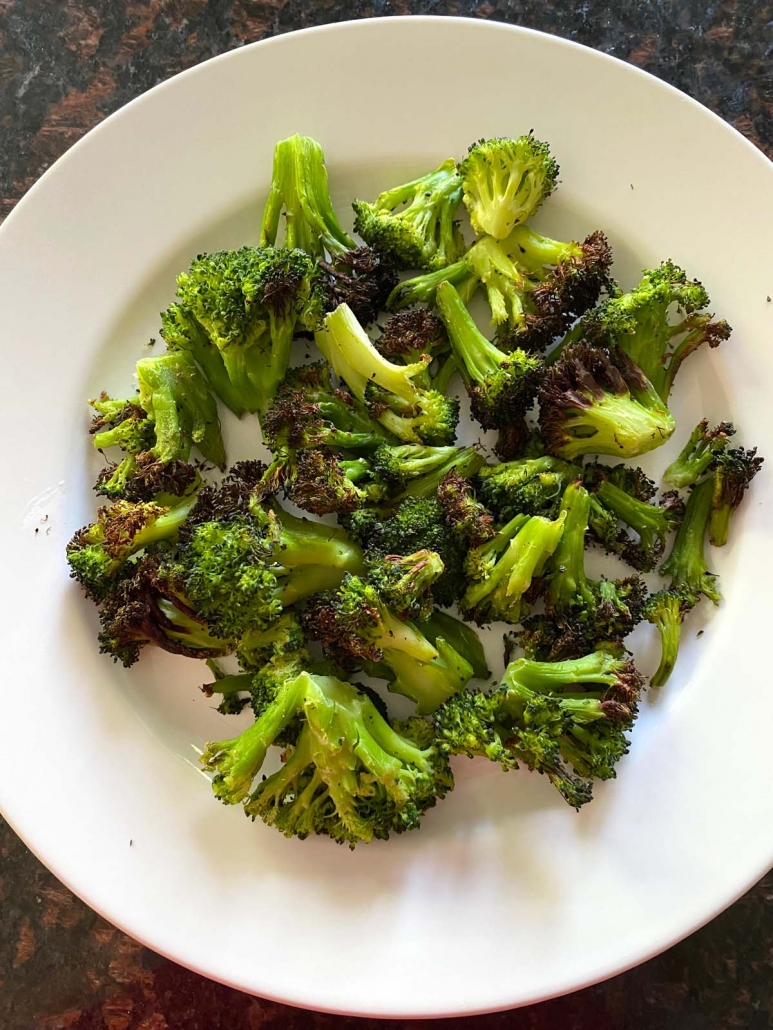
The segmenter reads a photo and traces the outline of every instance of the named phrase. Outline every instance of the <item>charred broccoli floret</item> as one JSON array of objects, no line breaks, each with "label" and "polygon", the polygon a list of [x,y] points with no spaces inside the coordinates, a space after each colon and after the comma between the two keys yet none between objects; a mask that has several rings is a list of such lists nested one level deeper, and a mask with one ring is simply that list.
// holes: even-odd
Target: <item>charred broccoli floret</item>
[{"label": "charred broccoli floret", "polygon": [[517,516],[489,541],[470,551],[466,567],[470,583],[459,605],[461,613],[481,625],[493,621],[519,622],[531,609],[530,592],[534,583],[541,576],[547,560],[555,551],[563,531],[564,517],[551,521],[540,516]]},{"label": "charred broccoli floret", "polygon": [[515,226],[528,220],[556,187],[559,170],[547,144],[530,135],[513,138],[496,138],[480,140],[470,146],[468,154],[459,166],[465,203],[475,232],[479,235],[488,235],[498,239],[506,238]]},{"label": "charred broccoli floret", "polygon": [[402,185],[381,193],[372,204],[358,199],[353,202],[355,214],[354,230],[372,247],[391,256],[404,268],[438,269],[452,263],[460,256],[464,248],[464,242],[455,218],[462,196],[462,186],[453,160],[449,159],[432,172]]},{"label": "charred broccoli floret", "polygon": [[472,482],[457,471],[452,471],[445,474],[437,488],[437,497],[443,508],[446,522],[454,532],[468,542],[471,547],[476,547],[491,539],[496,533],[493,516],[481,502],[476,499]]},{"label": "charred broccoli floret", "polygon": [[764,459],[757,455],[757,448],[747,449],[740,447],[717,452],[711,464],[714,485],[708,531],[710,542],[715,546],[724,546],[727,542],[731,520],[752,480],[760,470]]},{"label": "charred broccoli floret", "polygon": [[405,556],[395,555],[376,556],[367,563],[367,579],[375,588],[382,602],[401,619],[422,622],[429,618],[434,609],[432,586],[444,571],[442,560],[436,552],[425,549]]},{"label": "charred broccoli floret", "polygon": [[391,363],[380,354],[346,305],[341,305],[325,319],[324,328],[316,333],[316,343],[338,377],[344,381],[358,400],[368,405],[374,417],[391,433],[405,443],[422,443],[441,446],[453,443],[458,419],[458,401],[445,397],[436,391],[421,388],[414,381],[425,369],[430,357],[409,365]]},{"label": "charred broccoli floret", "polygon": [[643,606],[642,612],[643,618],[658,629],[661,643],[661,656],[658,668],[650,680],[651,685],[657,687],[665,685],[674,669],[677,660],[682,626],[684,618],[698,602],[698,596],[683,590],[672,588],[659,591],[651,595]]},{"label": "charred broccoli floret", "polygon": [[554,457],[545,456],[531,459],[526,458],[491,466],[485,466],[478,472],[481,499],[500,521],[510,520],[518,514],[539,515],[552,519],[558,515],[566,486],[580,473],[577,467]]},{"label": "charred broccoli floret", "polygon": [[485,757],[502,765],[506,771],[521,765],[545,774],[569,804],[576,808],[592,799],[592,780],[614,778],[616,762],[628,752],[629,742],[625,735],[636,718],[641,679],[632,664],[606,652],[593,652],[573,661],[544,663],[521,659],[507,666],[501,685],[492,695],[464,692],[446,702],[432,717],[439,746],[451,754]]},{"label": "charred broccoli floret", "polygon": [[328,261],[320,260],[319,265],[327,277],[331,297],[330,304],[331,309],[345,302],[350,307],[361,324],[367,326],[375,321],[379,312],[385,308],[388,299],[398,282],[398,274],[393,260],[386,254],[380,253],[367,245],[353,250],[344,251]]},{"label": "charred broccoli floret", "polygon": [[714,487],[713,478],[710,477],[697,484],[691,491],[682,521],[677,532],[670,554],[660,569],[660,575],[671,577],[672,587],[686,594],[695,596],[704,595],[718,605],[721,598],[716,576],[708,572],[705,556],[705,540],[710,520]]},{"label": "charred broccoli floret", "polygon": [[675,421],[652,385],[623,352],[609,353],[601,349],[580,344],[572,347],[549,369],[540,392],[540,429],[548,452],[569,461],[586,454],[605,454],[631,458],[661,446],[674,433]]},{"label": "charred broccoli floret", "polygon": [[434,357],[448,349],[448,340],[444,324],[439,318],[426,308],[416,308],[391,315],[384,325],[381,335],[375,342],[380,353],[391,361],[397,359],[409,364],[420,360],[424,354]]},{"label": "charred broccoli floret", "polygon": [[712,429],[708,419],[703,419],[692,432],[684,448],[664,472],[663,479],[665,483],[676,489],[682,489],[694,485],[707,470],[718,453],[725,450],[729,438],[735,434],[735,429],[731,422],[722,422]]},{"label": "charred broccoli floret", "polygon": [[[178,303],[162,316],[162,333],[171,351],[188,350],[200,366],[215,393],[238,415],[245,411],[262,413],[267,409],[288,367],[291,342],[297,327],[312,332],[322,321],[326,303],[321,273],[312,258],[300,250],[276,249],[272,247],[244,247],[238,250],[199,255],[188,271],[178,276]],[[230,385],[223,389],[224,378]]]},{"label": "charred broccoli floret", "polygon": [[[304,613],[304,626],[311,637],[321,640],[326,655],[346,666],[383,662],[392,675],[390,689],[416,702],[418,714],[425,714],[435,710],[443,701],[464,687],[474,673],[470,664],[441,637],[437,637],[433,645],[414,623],[403,620],[389,608],[376,586],[359,577],[347,576],[337,592],[315,598]],[[426,590],[427,579],[441,570],[436,565],[415,583],[418,590]],[[402,594],[400,608],[405,612],[406,600]]]},{"label": "charred broccoli floret", "polygon": [[[589,527],[593,536],[610,553],[617,554],[639,571],[650,571],[655,568],[663,553],[667,536],[680,522],[685,509],[678,495],[665,495],[660,506],[640,500],[614,484],[611,480],[597,473],[595,487],[591,495],[591,509],[589,519]],[[635,532],[635,538],[619,527],[622,522]]]},{"label": "charred broccoli floret", "polygon": [[[616,345],[626,352],[643,373],[666,405],[676,375],[684,360],[703,343],[713,348],[729,338],[732,329],[725,320],[712,321],[712,316],[702,312],[710,303],[706,289],[697,280],[689,280],[682,269],[670,261],[665,261],[656,269],[645,271],[642,280],[631,292],[612,297],[585,316],[577,330],[572,333],[595,345]],[[670,323],[669,314],[674,309],[683,316],[680,321]]]},{"label": "charred broccoli floret", "polygon": [[[277,827],[284,835],[303,838],[312,833],[325,834],[348,846],[415,828],[426,810],[454,786],[447,760],[434,746],[422,747],[411,738],[412,722],[392,729],[369,697],[353,686],[334,678],[303,674],[283,682],[254,724],[237,738],[208,744],[201,761],[214,774],[213,787],[216,796],[229,805],[244,801],[246,814]],[[297,716],[301,719],[301,730],[278,771],[254,785],[269,749]]]},{"label": "charred broccoli floret", "polygon": [[437,300],[439,311],[448,331],[452,349],[469,394],[472,414],[485,429],[499,428],[523,415],[531,406],[539,386],[543,368],[541,359],[518,349],[505,353],[484,337],[479,331],[457,291],[450,283],[444,282],[437,289]]}]

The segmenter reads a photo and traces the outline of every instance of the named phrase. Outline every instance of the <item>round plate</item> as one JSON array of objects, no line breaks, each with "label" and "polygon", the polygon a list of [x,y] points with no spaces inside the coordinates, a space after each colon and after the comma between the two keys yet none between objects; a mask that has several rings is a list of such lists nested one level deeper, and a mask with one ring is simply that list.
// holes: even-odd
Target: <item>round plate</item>
[{"label": "round plate", "polygon": [[[326,149],[337,209],[463,152],[474,138],[528,132],[551,141],[564,181],[539,218],[541,227],[568,238],[603,227],[615,248],[617,277],[630,287],[641,269],[670,256],[708,284],[715,309],[735,325],[734,338],[716,352],[698,354],[681,372],[673,399],[680,442],[701,415],[740,421],[743,440],[772,455],[770,249],[773,238],[773,170],[761,154],[712,114],[664,84],[608,57],[546,35],[476,21],[399,17],[306,31],[250,46],[188,71],[124,108],[81,141],[32,188],[0,231],[0,339],[4,384],[0,423],[4,440],[2,624],[3,813],[40,859],[86,902],[138,940],[188,967],[247,991],[319,1009],[394,1017],[466,1013],[518,1005],[581,987],[638,963],[690,932],[743,892],[773,862],[773,697],[759,658],[771,612],[770,475],[759,476],[725,550],[711,555],[727,595],[720,609],[688,624],[679,669],[666,690],[651,693],[616,781],[599,787],[595,801],[578,815],[537,775],[503,772],[483,761],[457,763],[457,790],[427,816],[421,832],[348,851],[324,839],[293,841],[213,801],[193,748],[232,729],[199,692],[199,663],[150,653],[128,674],[95,652],[95,614],[67,575],[63,547],[74,529],[93,518],[95,460],[86,435],[88,395],[129,390],[133,365],[174,293],[174,276],[197,252],[256,240],[275,141],[294,132],[312,134]],[[257,436],[254,420],[240,426],[242,451]]]}]

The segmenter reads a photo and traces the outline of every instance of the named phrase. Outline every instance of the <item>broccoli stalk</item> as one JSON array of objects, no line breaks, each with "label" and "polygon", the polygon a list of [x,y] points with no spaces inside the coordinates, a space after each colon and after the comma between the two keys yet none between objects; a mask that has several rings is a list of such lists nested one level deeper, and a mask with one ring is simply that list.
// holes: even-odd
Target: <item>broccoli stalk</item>
[{"label": "broccoli stalk", "polygon": [[677,660],[683,621],[686,616],[698,602],[698,596],[673,587],[653,593],[645,603],[642,610],[643,618],[657,628],[661,643],[661,655],[658,668],[650,680],[651,686],[658,687],[665,685],[674,669]]},{"label": "broccoli stalk", "polygon": [[724,546],[727,542],[731,520],[752,480],[759,471],[764,459],[757,456],[756,448],[747,450],[741,447],[717,452],[712,462],[714,487],[708,531],[710,542],[715,546]]},{"label": "broccoli stalk", "polygon": [[539,424],[547,451],[569,461],[586,454],[606,454],[631,458],[661,446],[674,433],[675,421],[652,385],[623,352],[609,354],[603,350],[583,345],[574,345],[549,369],[540,393]]},{"label": "broccoli stalk", "polygon": [[493,621],[519,622],[531,608],[528,593],[535,579],[539,578],[549,557],[555,552],[564,529],[564,516],[552,522],[539,516],[517,516],[492,539],[470,552],[467,562],[468,575],[472,581],[460,603],[460,612],[480,625]]},{"label": "broccoli stalk", "polygon": [[531,459],[520,459],[492,466],[484,466],[478,474],[480,482],[480,494],[484,503],[500,521],[509,520],[517,514],[541,515],[547,518],[555,518],[559,512],[565,487],[579,475],[578,468],[554,457],[545,456]]},{"label": "broccoli stalk", "polygon": [[[682,504],[654,505],[638,499],[605,478],[601,478],[591,496],[591,512],[588,524],[594,535],[610,553],[617,553],[635,568],[641,571],[651,571],[657,564],[664,551],[667,535],[680,523],[683,512]],[[630,527],[639,537],[635,542],[626,532],[617,530],[619,521]]]},{"label": "broccoli stalk", "polygon": [[452,348],[470,397],[472,414],[486,430],[507,424],[525,413],[533,402],[539,383],[542,366],[541,360],[518,349],[508,353],[501,351],[481,334],[455,288],[447,281],[438,286],[437,299],[439,311],[447,329]]},{"label": "broccoli stalk", "polygon": [[[656,269],[645,271],[641,282],[631,292],[613,297],[586,316],[577,331],[588,341],[597,345],[616,345],[626,352],[650,382],[666,405],[676,375],[685,359],[704,343],[713,349],[729,338],[732,329],[725,320],[712,321],[712,316],[702,312],[709,304],[708,293],[699,282],[687,279],[685,272],[671,261],[665,261]],[[674,307],[685,316],[673,325],[669,321],[669,313]]]},{"label": "broccoli stalk", "polygon": [[464,241],[454,218],[462,197],[462,189],[454,160],[448,159],[432,172],[380,194],[372,204],[358,199],[352,203],[355,214],[354,230],[373,248],[389,255],[404,268],[438,269],[455,261],[464,250]]},{"label": "broccoli stalk", "polygon": [[495,138],[478,141],[470,146],[468,154],[459,166],[464,200],[473,228],[478,235],[488,235],[498,239],[506,238],[516,225],[528,220],[554,189],[557,183],[559,169],[547,144],[529,135],[516,138]]},{"label": "broccoli stalk", "polygon": [[[347,576],[336,594],[318,598],[304,613],[304,626],[313,638],[320,639],[327,655],[343,664],[383,663],[394,675],[389,688],[416,701],[418,714],[426,714],[434,710],[447,698],[462,688],[472,676],[472,666],[440,636],[432,644],[412,622],[404,621],[388,607],[377,587],[356,576]],[[414,583],[417,592],[427,589],[427,580],[440,573],[439,563],[433,564]],[[407,611],[407,601],[403,592],[399,607],[402,612]],[[413,603],[420,604],[420,592]]]},{"label": "broccoli stalk", "polygon": [[458,402],[444,397],[435,391],[422,389],[413,380],[426,369],[429,358],[407,365],[397,365],[384,358],[374,346],[346,304],[340,306],[325,319],[324,328],[316,333],[317,345],[339,378],[346,382],[357,400],[368,405],[374,417],[391,433],[403,442],[443,446],[453,442],[458,418]]},{"label": "broccoli stalk", "polygon": [[660,575],[671,577],[673,588],[696,597],[703,594],[717,605],[722,597],[717,585],[717,577],[709,573],[705,557],[705,540],[710,518],[714,485],[711,476],[697,484],[692,490],[686,506],[685,514],[677,532],[670,554],[660,569]]},{"label": "broccoli stalk", "polygon": [[708,419],[703,419],[692,432],[684,448],[664,472],[663,479],[666,484],[676,489],[681,489],[694,485],[707,470],[718,453],[725,450],[729,437],[735,434],[735,427],[730,422],[722,422],[710,430]]}]

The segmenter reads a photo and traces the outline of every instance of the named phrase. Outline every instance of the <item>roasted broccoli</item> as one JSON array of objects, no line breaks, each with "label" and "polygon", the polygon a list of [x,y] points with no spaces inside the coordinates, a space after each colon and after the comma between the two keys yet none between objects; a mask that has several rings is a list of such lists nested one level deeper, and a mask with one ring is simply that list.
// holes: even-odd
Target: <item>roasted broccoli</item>
[{"label": "roasted broccoli", "polygon": [[661,643],[661,656],[658,668],[650,679],[651,685],[657,687],[665,685],[674,669],[677,660],[682,626],[685,617],[698,602],[699,596],[684,590],[672,588],[658,591],[648,597],[642,608],[642,617],[658,629]]},{"label": "roasted broccoli", "polygon": [[372,415],[391,433],[405,443],[422,443],[441,446],[453,443],[458,419],[458,401],[445,397],[436,391],[421,388],[413,380],[425,370],[429,358],[408,365],[392,363],[380,354],[346,305],[341,305],[325,319],[324,328],[316,333],[316,343],[338,377],[344,381],[358,400],[368,405]]},{"label": "roasted broccoli", "polygon": [[[392,611],[376,587],[361,577],[348,575],[337,592],[313,599],[304,613],[304,626],[311,637],[320,640],[327,655],[344,666],[360,666],[364,663],[383,663],[393,675],[389,688],[416,701],[418,714],[425,714],[435,710],[444,700],[464,687],[473,674],[472,666],[440,636],[432,644],[414,623],[402,620],[399,614]],[[414,583],[417,591],[426,591],[429,579],[443,571],[438,562]],[[403,593],[399,610],[405,613],[407,601]]]},{"label": "roasted broccoli", "polygon": [[449,753],[485,757],[502,765],[505,770],[517,768],[520,764],[545,774],[569,804],[576,808],[592,799],[592,780],[614,778],[616,762],[630,749],[626,734],[636,717],[642,679],[631,663],[607,652],[593,652],[573,661],[544,663],[521,659],[507,666],[501,685],[492,695],[464,692],[446,702],[433,716],[438,745]]},{"label": "roasted broccoli", "polygon": [[676,535],[670,554],[660,569],[660,575],[671,577],[672,587],[683,593],[694,596],[705,595],[717,605],[721,598],[716,576],[708,572],[705,556],[705,541],[712,509],[714,486],[713,477],[709,477],[697,484],[690,493],[683,518]]},{"label": "roasted broccoli", "polygon": [[716,455],[726,448],[728,439],[735,434],[735,429],[731,422],[721,422],[711,430],[708,419],[703,419],[692,432],[685,446],[678,456],[666,469],[663,476],[664,482],[675,489],[681,489],[694,485],[708,469]]},{"label": "roasted broccoli", "polygon": [[[665,494],[660,505],[654,505],[646,501],[642,501],[614,484],[610,479],[597,475],[597,480],[591,496],[591,509],[589,519],[589,527],[592,534],[608,553],[617,554],[639,571],[650,571],[655,568],[663,553],[667,536],[680,522],[684,512],[684,506],[677,494]],[[633,538],[619,526],[622,521],[637,535]]]},{"label": "roasted broccoli", "polygon": [[499,521],[507,521],[520,514],[539,515],[552,519],[558,515],[565,487],[579,475],[578,467],[551,456],[530,459],[526,458],[491,466],[485,466],[478,473],[481,499]]},{"label": "roasted broccoli", "polygon": [[514,138],[501,138],[483,139],[471,145],[468,154],[459,166],[465,203],[475,232],[479,235],[488,235],[498,239],[506,238],[515,226],[528,220],[557,186],[559,167],[551,155],[548,144],[527,135]]},{"label": "roasted broccoli", "polygon": [[661,446],[674,433],[675,421],[650,382],[623,352],[609,352],[582,344],[572,346],[549,370],[540,392],[540,428],[547,450],[552,454],[570,461],[587,454],[606,454],[631,458]]},{"label": "roasted broccoli", "polygon": [[480,332],[455,288],[446,281],[437,288],[437,300],[439,311],[448,331],[452,349],[469,394],[472,414],[485,429],[499,428],[523,415],[533,403],[542,375],[542,359],[518,349],[505,353],[484,337]]},{"label": "roasted broccoli", "polygon": [[476,547],[491,539],[496,533],[493,516],[480,501],[476,499],[473,485],[470,480],[455,470],[445,474],[437,487],[437,497],[444,511],[446,523],[458,535],[468,542],[471,547]]},{"label": "roasted broccoli", "polygon": [[[732,329],[725,320],[712,321],[712,316],[702,312],[710,303],[706,289],[697,281],[688,279],[684,271],[671,261],[665,261],[656,269],[645,271],[642,280],[631,292],[612,297],[585,316],[576,330],[571,330],[572,338],[581,338],[594,345],[616,345],[626,352],[643,373],[666,405],[676,375],[684,360],[704,343],[713,349],[729,338]],[[669,322],[669,314],[674,309],[684,317],[674,323]]]},{"label": "roasted broccoli", "polygon": [[367,562],[367,579],[375,588],[382,602],[401,619],[422,622],[429,618],[434,609],[432,586],[444,571],[442,560],[436,552],[426,549],[405,556],[395,555],[375,556]]},{"label": "roasted broccoli", "polygon": [[747,449],[740,447],[716,452],[711,464],[714,485],[708,531],[710,542],[715,546],[724,546],[727,542],[730,524],[733,515],[742,502],[744,495],[752,480],[759,471],[765,459],[757,456],[757,448]]},{"label": "roasted broccoli", "polygon": [[[299,250],[276,249],[272,247],[244,247],[239,250],[200,255],[178,279],[178,303],[162,315],[162,333],[171,351],[188,350],[200,366],[214,391],[237,415],[245,411],[262,413],[267,409],[288,367],[291,342],[297,327],[312,332],[322,323],[326,302],[321,273],[310,256]],[[223,377],[227,378],[229,387],[223,390]]]},{"label": "roasted broccoli", "polygon": [[[283,682],[254,724],[237,738],[208,744],[201,761],[214,774],[213,787],[216,796],[229,805],[245,801],[245,813],[276,827],[286,835],[303,838],[312,833],[324,834],[350,846],[417,827],[423,813],[454,786],[447,760],[434,746],[422,747],[412,739],[412,721],[393,729],[367,695],[339,679],[303,674]],[[298,715],[303,722],[295,744],[288,748],[281,769],[254,785],[269,749]]]},{"label": "roasted broccoli", "polygon": [[464,242],[455,218],[462,196],[462,187],[454,161],[449,159],[432,172],[380,194],[372,204],[358,199],[353,202],[355,214],[354,230],[373,248],[389,255],[404,268],[438,269],[452,263],[460,256],[464,248]]}]

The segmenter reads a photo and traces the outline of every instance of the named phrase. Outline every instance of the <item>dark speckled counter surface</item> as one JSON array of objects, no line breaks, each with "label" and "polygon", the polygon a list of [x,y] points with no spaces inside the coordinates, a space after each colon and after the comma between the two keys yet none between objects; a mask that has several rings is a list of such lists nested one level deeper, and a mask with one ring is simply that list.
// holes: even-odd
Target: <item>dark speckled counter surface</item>
[{"label": "dark speckled counter surface", "polygon": [[[251,41],[303,27],[355,18],[401,14],[459,15],[505,21],[561,35],[625,59],[677,86],[721,115],[767,154],[773,156],[773,5],[757,0],[507,0],[480,3],[470,0],[215,0],[0,0],[0,212],[4,217],[43,171],[85,132],[123,104],[176,72]],[[91,912],[38,863],[7,826],[0,823],[0,1030],[303,1030],[350,1026],[355,1030],[399,1025],[315,1014],[259,1000],[202,979],[140,946]],[[757,1030],[773,1026],[773,875],[769,875],[729,910],[687,940],[635,970],[568,997],[509,1013],[448,1021],[449,1030],[477,1027],[516,1030],[698,1030],[730,1027]]]}]

